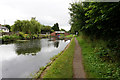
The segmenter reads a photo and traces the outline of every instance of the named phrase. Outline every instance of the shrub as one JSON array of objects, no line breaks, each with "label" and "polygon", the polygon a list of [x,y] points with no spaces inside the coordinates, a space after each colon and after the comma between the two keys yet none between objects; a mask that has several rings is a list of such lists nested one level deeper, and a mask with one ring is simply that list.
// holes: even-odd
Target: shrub
[{"label": "shrub", "polygon": [[43,35],[39,34],[39,37],[42,38],[47,38],[48,37],[47,33],[46,35]]},{"label": "shrub", "polygon": [[19,32],[19,35],[21,39],[24,39],[24,33],[23,32]]},{"label": "shrub", "polygon": [[28,34],[24,34],[24,39],[30,39],[30,35]]},{"label": "shrub", "polygon": [[[103,47],[100,47],[96,50],[99,50],[95,53],[99,55],[99,57],[107,57],[109,52],[109,49],[107,49]],[[94,52],[96,49],[95,47],[95,49]]]},{"label": "shrub", "polygon": [[36,38],[39,36],[37,34],[33,34],[33,37]]},{"label": "shrub", "polygon": [[3,36],[2,39],[4,42],[9,41],[13,41],[19,39],[20,37],[15,34],[11,35],[10,36],[8,35]]},{"label": "shrub", "polygon": [[4,41],[9,41],[10,37],[7,35],[5,36],[3,36],[2,39]]},{"label": "shrub", "polygon": [[30,39],[30,35],[29,34],[25,37],[28,39]]}]

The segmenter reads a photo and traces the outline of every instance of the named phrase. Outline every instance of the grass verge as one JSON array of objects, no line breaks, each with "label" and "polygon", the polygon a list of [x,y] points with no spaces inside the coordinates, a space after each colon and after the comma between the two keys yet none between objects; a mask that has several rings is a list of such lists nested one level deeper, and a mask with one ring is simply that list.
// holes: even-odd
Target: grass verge
[{"label": "grass verge", "polygon": [[67,38],[72,38],[73,37],[72,33],[71,35],[64,36]]},{"label": "grass verge", "polygon": [[[87,78],[114,78],[118,80],[118,79],[120,80],[120,67],[119,69],[120,65],[118,63],[110,61],[109,62],[105,60],[104,60],[97,55],[99,54],[96,54],[96,48],[102,46],[102,44],[98,43],[91,42],[86,39],[87,40],[83,39],[80,35],[78,38],[77,36],[77,39],[82,49],[83,62],[85,69],[86,74],[87,72]],[[104,45],[104,44],[102,41],[103,45]]]},{"label": "grass verge", "polygon": [[73,67],[73,58],[74,52],[75,42],[73,38],[69,46],[62,54],[62,55],[59,56],[51,65],[47,71],[46,69],[46,72],[43,77],[44,78],[72,78],[73,76],[73,69],[72,71]]},{"label": "grass verge", "polygon": [[33,75],[31,74],[32,77],[37,79],[40,78],[41,78],[42,73],[55,61],[63,52],[62,50],[61,52],[49,59],[52,61],[50,62],[45,66],[41,67],[39,71],[35,74]]}]

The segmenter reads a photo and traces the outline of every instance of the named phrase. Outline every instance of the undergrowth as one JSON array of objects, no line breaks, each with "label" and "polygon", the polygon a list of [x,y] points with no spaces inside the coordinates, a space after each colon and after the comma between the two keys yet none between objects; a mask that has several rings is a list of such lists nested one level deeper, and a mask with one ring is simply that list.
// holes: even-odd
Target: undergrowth
[{"label": "undergrowth", "polygon": [[115,58],[110,56],[110,54],[112,54],[110,50],[110,49],[107,48],[107,42],[105,42],[102,40],[95,40],[91,41],[90,39],[85,37],[86,36],[80,36],[78,37],[77,38],[77,39],[82,49],[83,62],[85,69],[88,78],[111,78],[120,79],[120,66],[119,62],[115,61]]}]

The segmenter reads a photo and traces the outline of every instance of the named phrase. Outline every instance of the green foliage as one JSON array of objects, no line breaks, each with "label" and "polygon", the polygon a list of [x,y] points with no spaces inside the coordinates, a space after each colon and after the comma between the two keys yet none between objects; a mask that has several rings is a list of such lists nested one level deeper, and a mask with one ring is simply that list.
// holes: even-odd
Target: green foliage
[{"label": "green foliage", "polygon": [[52,61],[53,61],[61,55],[63,51],[59,53],[51,58],[49,59]]},{"label": "green foliage", "polygon": [[32,36],[36,38],[39,36],[35,34]]},{"label": "green foliage", "polygon": [[39,52],[41,49],[41,44],[40,46],[41,42],[40,44],[39,40],[31,40],[27,41],[16,43],[16,53],[19,55],[36,55],[38,51]]},{"label": "green foliage", "polygon": [[49,35],[45,34],[47,35],[40,35],[42,34],[38,35],[41,37],[39,38],[48,38]]},{"label": "green foliage", "polygon": [[83,7],[82,8],[82,3],[74,3],[69,5],[71,5],[71,8],[68,9],[72,12],[70,12],[71,19],[70,23],[71,25],[71,32],[74,33],[77,31],[82,30],[82,28],[85,24],[84,20],[85,22],[85,16],[84,12],[85,14]]},{"label": "green foliage", "polygon": [[64,34],[60,34],[60,37],[58,38],[62,39],[66,37],[65,36]]},{"label": "green foliage", "polygon": [[8,28],[10,31],[11,27],[10,25],[9,25],[2,25]]},{"label": "green foliage", "polygon": [[15,21],[14,25],[12,25],[12,31],[15,31],[13,32],[18,31],[22,31],[22,28],[23,22],[19,20]]},{"label": "green foliage", "polygon": [[[109,51],[109,50],[102,47],[100,46],[104,46],[104,47],[106,46],[105,43],[104,44],[101,40],[100,42],[96,41],[97,42],[93,43],[87,38],[83,38],[81,35],[81,37],[77,37],[77,39],[82,49],[83,62],[85,69],[85,70],[87,74],[87,78],[113,78],[117,80],[119,80],[120,78],[120,70],[119,66],[120,66],[119,62],[116,62],[110,60],[112,59],[108,57],[107,54]],[[99,58],[99,56],[98,55],[102,56],[104,58]],[[98,52],[99,52],[100,50],[100,54],[95,54]],[[107,58],[108,60],[106,60]],[[109,62],[107,61],[109,60]]]},{"label": "green foliage", "polygon": [[99,50],[95,53],[97,54],[101,57],[104,57],[108,56],[109,50],[110,49],[106,49],[102,47],[100,47],[96,50]]},{"label": "green foliage", "polygon": [[19,30],[19,32],[23,32],[27,34],[29,33],[30,34],[39,34],[41,31],[41,27],[42,25],[36,20],[32,18],[30,21],[26,20],[19,20],[15,21],[14,25],[11,26],[11,30],[14,32],[18,32]]},{"label": "green foliage", "polygon": [[61,28],[60,31],[65,31],[66,33],[66,30]]},{"label": "green foliage", "polygon": [[46,38],[49,36],[47,35],[41,36],[37,34],[25,34],[22,32],[18,32],[20,33],[10,35],[6,35],[2,37],[3,42],[7,42],[14,41],[21,39],[24,40],[37,39],[45,37]]},{"label": "green foliage", "polygon": [[45,34],[47,32],[51,32],[51,27],[49,26],[42,26],[41,30],[42,31],[40,32]]},{"label": "green foliage", "polygon": [[9,35],[11,36],[7,35],[3,36],[2,38],[3,42],[10,41],[18,40],[20,37],[18,35],[14,34],[13,35]]},{"label": "green foliage", "polygon": [[[94,39],[101,39],[105,41],[106,42],[107,40],[107,47],[112,51],[113,55],[115,55],[117,60],[119,60],[120,54],[120,37],[119,16],[118,18],[120,11],[120,2],[110,2],[112,3],[106,2],[87,2],[79,3],[81,2],[77,2],[70,4],[71,6],[71,8],[69,8],[70,12],[71,20],[70,19],[71,29],[71,33],[75,33],[77,30],[77,32],[81,32],[85,35],[91,38],[91,40]],[[99,54],[102,52],[97,53]],[[100,51],[102,51],[101,49]],[[108,54],[110,54],[109,52]]]},{"label": "green foliage", "polygon": [[55,31],[59,31],[59,24],[58,23],[54,24],[55,25],[51,28]]},{"label": "green foliage", "polygon": [[64,36],[67,38],[72,38],[73,37],[72,33],[71,35]]},{"label": "green foliage", "polygon": [[24,33],[23,32],[19,32],[19,35],[21,39],[24,39]]},{"label": "green foliage", "polygon": [[53,31],[55,30],[51,29],[51,33],[55,32]]},{"label": "green foliage", "polygon": [[8,36],[4,36],[3,35],[2,40],[5,41],[9,40],[10,37]]},{"label": "green foliage", "polygon": [[3,32],[1,29],[0,32]]},{"label": "green foliage", "polygon": [[35,34],[37,34],[41,32],[41,26],[42,26],[39,22],[34,19],[31,19],[30,24],[31,22],[31,26],[30,31],[31,29],[30,33]]}]

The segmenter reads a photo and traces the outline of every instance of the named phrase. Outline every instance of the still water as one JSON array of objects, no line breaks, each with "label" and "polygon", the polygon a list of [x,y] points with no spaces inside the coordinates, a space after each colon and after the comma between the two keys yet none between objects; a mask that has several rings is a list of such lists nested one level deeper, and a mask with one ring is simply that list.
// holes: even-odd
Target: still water
[{"label": "still water", "polygon": [[0,45],[0,56],[2,53],[2,59],[0,59],[0,66],[2,63],[2,71],[1,70],[0,73],[2,72],[2,79],[3,78],[30,78],[32,77],[31,74],[33,75],[34,74],[41,68],[39,67],[45,66],[49,61],[50,63],[50,58],[54,56],[55,55],[56,55],[62,51],[70,41],[71,40],[66,41],[62,40],[56,40],[52,41],[48,39],[43,39],[39,40],[34,40],[23,42],[14,43],[10,44],[4,44]]}]

